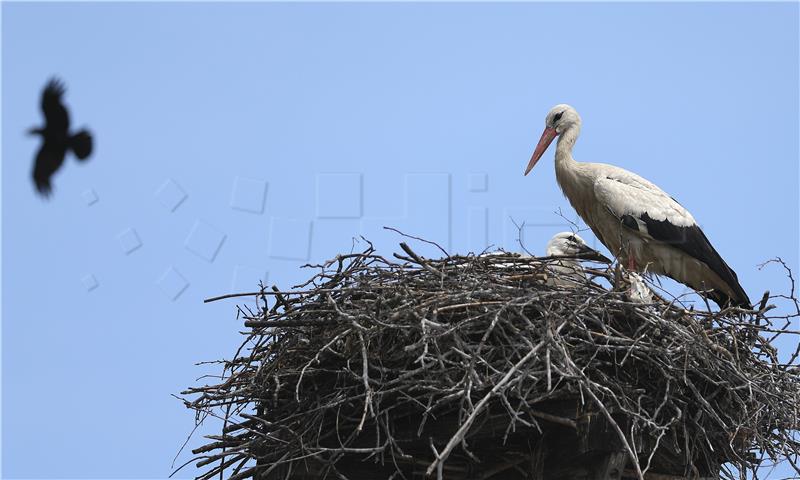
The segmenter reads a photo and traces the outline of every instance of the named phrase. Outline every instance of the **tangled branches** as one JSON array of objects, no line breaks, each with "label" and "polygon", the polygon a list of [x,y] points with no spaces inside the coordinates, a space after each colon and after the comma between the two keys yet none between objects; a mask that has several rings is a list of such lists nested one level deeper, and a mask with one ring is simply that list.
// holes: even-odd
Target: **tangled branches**
[{"label": "tangled branches", "polygon": [[[624,476],[636,478],[689,478],[740,475],[722,466],[728,464],[755,475],[762,459],[788,460],[797,472],[800,377],[796,354],[783,363],[772,345],[778,336],[799,334],[788,329],[790,316],[771,317],[766,295],[758,311],[693,312],[672,301],[646,305],[629,301],[624,291],[604,288],[591,280],[564,287],[553,286],[553,260],[506,254],[423,259],[403,243],[404,255],[394,254],[400,262],[377,255],[370,246],[365,252],[340,256],[324,264],[310,281],[290,291],[256,291],[264,306],[245,316],[246,340],[226,366],[221,383],[187,389],[185,402],[202,419],[209,415],[224,419],[223,431],[194,452],[203,480],[222,474],[233,480],[249,478],[439,478],[574,478],[602,452],[614,451]],[[593,277],[614,278],[607,272],[591,271]]]}]

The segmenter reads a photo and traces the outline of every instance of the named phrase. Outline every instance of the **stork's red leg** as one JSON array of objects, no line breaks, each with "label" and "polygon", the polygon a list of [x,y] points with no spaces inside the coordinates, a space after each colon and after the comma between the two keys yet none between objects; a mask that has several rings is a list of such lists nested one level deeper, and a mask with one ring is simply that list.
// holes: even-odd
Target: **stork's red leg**
[{"label": "stork's red leg", "polygon": [[628,258],[628,270],[632,271],[636,271],[636,265],[634,257],[631,255],[629,255]]}]

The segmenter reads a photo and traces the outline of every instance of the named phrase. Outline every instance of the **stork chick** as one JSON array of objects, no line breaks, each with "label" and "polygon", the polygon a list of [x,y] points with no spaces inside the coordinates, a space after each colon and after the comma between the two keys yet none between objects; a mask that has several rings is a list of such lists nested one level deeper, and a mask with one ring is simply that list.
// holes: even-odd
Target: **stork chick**
[{"label": "stork chick", "polygon": [[586,243],[579,235],[569,232],[562,232],[553,236],[548,243],[546,249],[546,254],[551,257],[560,258],[548,266],[551,273],[548,277],[547,284],[553,286],[575,286],[586,282],[585,270],[578,260],[592,260],[611,264],[611,260],[590,247]]}]

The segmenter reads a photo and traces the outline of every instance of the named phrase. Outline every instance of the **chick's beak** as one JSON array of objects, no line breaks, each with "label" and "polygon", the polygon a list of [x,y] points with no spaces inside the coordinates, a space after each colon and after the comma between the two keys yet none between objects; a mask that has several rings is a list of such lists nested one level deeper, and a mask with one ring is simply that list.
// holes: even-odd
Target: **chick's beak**
[{"label": "chick's beak", "polygon": [[585,245],[578,253],[578,257],[582,259],[591,260],[604,263],[611,264],[613,261],[599,252]]}]

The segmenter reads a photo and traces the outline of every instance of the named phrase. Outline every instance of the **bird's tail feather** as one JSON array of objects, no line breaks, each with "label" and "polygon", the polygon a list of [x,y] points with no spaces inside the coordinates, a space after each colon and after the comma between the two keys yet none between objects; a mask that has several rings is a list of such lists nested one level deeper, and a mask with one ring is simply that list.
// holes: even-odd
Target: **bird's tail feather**
[{"label": "bird's tail feather", "polygon": [[93,143],[91,134],[86,130],[81,130],[70,138],[70,147],[80,161],[86,160],[91,153]]}]

